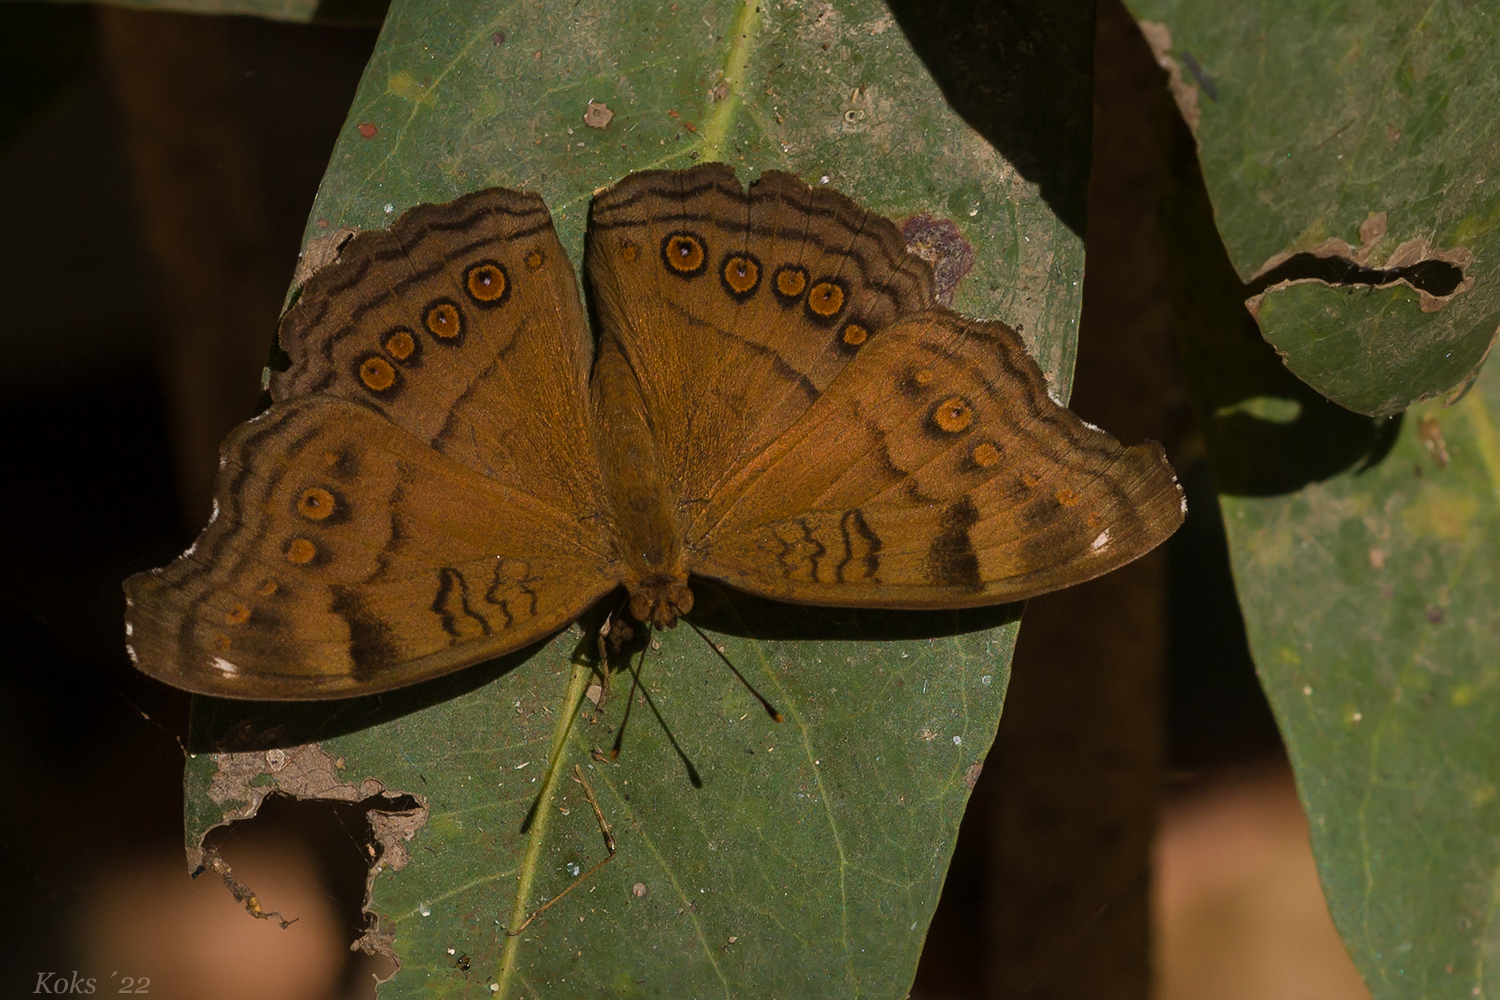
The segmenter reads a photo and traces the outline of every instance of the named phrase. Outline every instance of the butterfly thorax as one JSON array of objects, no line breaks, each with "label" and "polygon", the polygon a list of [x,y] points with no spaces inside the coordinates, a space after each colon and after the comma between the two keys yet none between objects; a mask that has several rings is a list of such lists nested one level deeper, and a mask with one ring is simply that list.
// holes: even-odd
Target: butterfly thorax
[{"label": "butterfly thorax", "polygon": [[667,487],[670,477],[663,475],[657,443],[643,402],[641,385],[621,346],[610,337],[602,340],[591,381],[598,449],[605,487],[612,510],[617,553],[624,566],[623,581],[630,596],[630,613],[638,620],[659,628],[674,627],[678,617],[691,609],[693,601],[684,554],[683,533],[674,512],[677,506]]}]

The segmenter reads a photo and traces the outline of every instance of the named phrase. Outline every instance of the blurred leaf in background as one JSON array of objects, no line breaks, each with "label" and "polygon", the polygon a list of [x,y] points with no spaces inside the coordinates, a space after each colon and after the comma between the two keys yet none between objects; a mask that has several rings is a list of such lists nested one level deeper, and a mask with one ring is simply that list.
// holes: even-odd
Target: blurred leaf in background
[{"label": "blurred leaf in background", "polygon": [[[1486,10],[1464,5],[1140,3],[1132,5],[1174,83],[1164,201],[1170,280],[1187,375],[1220,490],[1237,587],[1254,658],[1296,770],[1325,892],[1343,939],[1376,998],[1489,996],[1496,988],[1500,801],[1500,714],[1495,707],[1500,604],[1496,542],[1500,516],[1500,451],[1494,428],[1500,382],[1481,366],[1500,322],[1490,168],[1495,158],[1496,30]],[[1373,268],[1414,241],[1462,262],[1463,282],[1440,296],[1407,283],[1353,287],[1324,280],[1267,288],[1249,280],[1277,255],[1330,252],[1335,237]],[[1438,396],[1454,403],[1428,402],[1388,419],[1414,401]],[[1263,290],[1254,318],[1243,304]]]}]

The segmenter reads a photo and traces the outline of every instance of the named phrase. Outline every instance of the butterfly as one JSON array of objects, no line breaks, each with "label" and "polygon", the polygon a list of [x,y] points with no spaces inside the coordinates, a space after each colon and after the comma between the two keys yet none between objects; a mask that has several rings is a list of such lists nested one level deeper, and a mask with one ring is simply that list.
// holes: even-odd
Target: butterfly
[{"label": "butterfly", "polygon": [[1186,505],[1160,445],[1126,447],[1055,402],[1017,333],[1001,322],[968,319],[936,304],[932,267],[908,249],[897,226],[836,191],[769,170],[746,190],[729,166],[708,163],[688,170],[636,172],[595,195],[583,259],[598,329],[592,333],[571,267],[540,196],[496,188],[410,209],[386,230],[361,232],[306,283],[279,330],[291,367],[270,377],[273,406],[233,431],[223,446],[213,517],[192,547],[170,565],[126,580],[128,650],[141,671],[192,692],[230,698],[318,699],[386,691],[486,660],[546,638],[621,586],[632,618],[660,630],[692,611],[694,576],[786,603],[865,608],[962,608],[1016,601],[1093,578],[1149,552],[1181,524]]}]

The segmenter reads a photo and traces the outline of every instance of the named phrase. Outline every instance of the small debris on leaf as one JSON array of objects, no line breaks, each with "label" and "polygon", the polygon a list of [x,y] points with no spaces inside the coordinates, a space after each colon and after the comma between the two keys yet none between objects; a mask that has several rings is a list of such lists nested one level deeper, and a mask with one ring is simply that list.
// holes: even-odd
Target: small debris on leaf
[{"label": "small debris on leaf", "polygon": [[1446,469],[1450,463],[1450,457],[1437,419],[1432,414],[1425,414],[1418,421],[1417,436],[1440,469]]},{"label": "small debris on leaf", "polygon": [[600,129],[605,129],[615,113],[601,102],[597,102],[590,100],[583,118],[584,123],[590,127]]}]

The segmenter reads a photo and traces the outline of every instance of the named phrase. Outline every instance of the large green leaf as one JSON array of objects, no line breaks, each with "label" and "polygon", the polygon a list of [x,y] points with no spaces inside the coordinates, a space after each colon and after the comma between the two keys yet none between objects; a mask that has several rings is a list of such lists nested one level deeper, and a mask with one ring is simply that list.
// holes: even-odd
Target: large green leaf
[{"label": "large green leaf", "polygon": [[[371,886],[380,932],[403,966],[381,994],[550,995],[905,995],[942,883],[963,808],[998,723],[1015,631],[1016,608],[921,614],[804,611],[700,590],[697,618],[788,719],[778,727],[690,631],[662,635],[644,673],[665,725],[638,703],[619,762],[597,761],[590,748],[609,746],[628,701],[618,676],[601,711],[587,698],[598,617],[543,646],[441,681],[374,699],[295,707],[199,702],[195,740],[251,751],[202,753],[188,765],[188,841],[247,808],[263,788],[354,799],[380,789],[417,796],[428,812],[386,822],[388,853]],[[825,5],[544,3],[480,10],[464,2],[395,3],[309,220],[309,238],[386,224],[407,207],[495,184],[539,190],[550,204],[562,241],[578,264],[590,192],[632,170],[725,159],[748,181],[765,168],[788,169],[913,225],[950,266],[973,253],[973,270],[955,290],[956,308],[1017,323],[1063,397],[1071,375],[1082,265],[1080,210],[1089,123],[1090,4],[1054,5],[1021,35],[1032,52],[1072,54],[1062,83],[1044,72],[1009,81],[998,110],[1019,106],[1049,122],[1046,134],[1018,128],[1002,114],[955,113],[941,91],[986,73],[934,42],[919,58],[906,38],[938,37],[919,10],[895,16],[874,2]],[[516,938],[502,934],[604,853],[594,816],[570,775],[580,765],[618,839],[620,856]],[[592,101],[614,112],[604,129],[584,123]],[[695,789],[669,738],[679,741],[703,780]],[[1018,35],[995,15],[992,37],[1010,44]],[[319,749],[283,749],[315,739]]]},{"label": "large green leaf", "polygon": [[[1283,498],[1224,498],[1225,520],[1252,652],[1283,731],[1311,822],[1313,844],[1334,920],[1376,998],[1492,996],[1500,987],[1500,679],[1500,438],[1500,370],[1489,367],[1466,398],[1451,408],[1426,403],[1408,414],[1392,452],[1373,469],[1343,474]],[[1439,440],[1452,463],[1439,461]]]},{"label": "large green leaf", "polygon": [[1499,23],[1486,5],[1451,1],[1417,5],[1381,0],[1133,0],[1132,12],[1155,25],[1149,37],[1166,47],[1187,115],[1196,121],[1203,171],[1228,253],[1258,313],[1261,331],[1303,380],[1347,408],[1379,416],[1399,412],[1412,402],[1454,392],[1471,382],[1500,327],[1500,192],[1491,173],[1500,143]]}]

